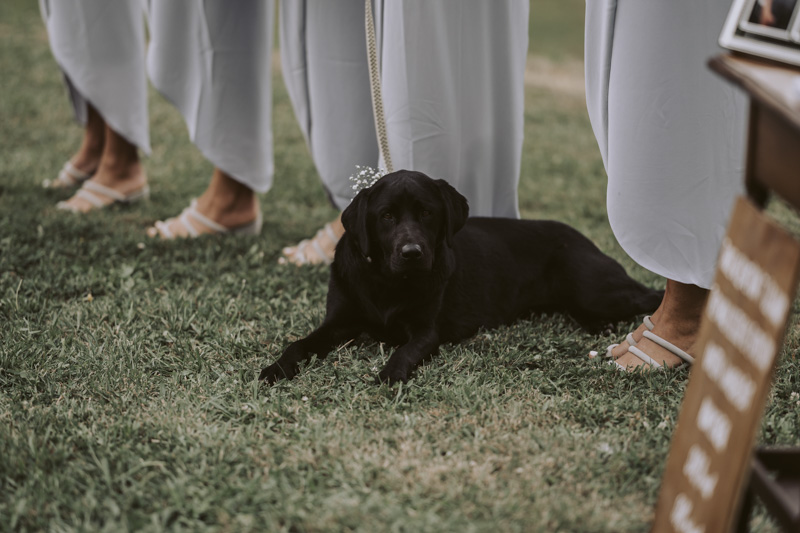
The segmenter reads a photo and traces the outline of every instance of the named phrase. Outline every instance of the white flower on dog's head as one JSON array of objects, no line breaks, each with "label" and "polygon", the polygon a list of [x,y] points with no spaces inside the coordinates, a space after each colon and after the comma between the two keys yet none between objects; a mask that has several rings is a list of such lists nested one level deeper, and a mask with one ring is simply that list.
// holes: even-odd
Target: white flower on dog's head
[{"label": "white flower on dog's head", "polygon": [[387,173],[385,169],[379,168],[376,169],[368,166],[364,166],[356,165],[357,172],[349,177],[349,180],[353,183],[352,188],[354,192],[354,196],[360,191],[370,187]]}]

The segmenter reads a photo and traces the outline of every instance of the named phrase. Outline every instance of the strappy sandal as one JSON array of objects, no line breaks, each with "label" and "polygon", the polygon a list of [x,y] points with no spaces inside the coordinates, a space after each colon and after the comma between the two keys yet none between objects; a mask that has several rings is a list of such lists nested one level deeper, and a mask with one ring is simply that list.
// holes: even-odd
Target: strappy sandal
[{"label": "strappy sandal", "polygon": [[[294,247],[287,247],[282,250],[284,256],[279,258],[279,264],[285,264],[292,263],[299,266],[313,264],[318,264],[322,263],[328,265],[333,262],[334,256],[333,251],[327,252],[321,247],[321,240],[326,239],[333,243],[333,250],[341,237],[337,236],[330,223],[321,228],[312,239],[306,239],[302,241]],[[309,250],[315,251],[318,260],[308,255]]]},{"label": "strappy sandal", "polygon": [[[644,331],[643,336],[657,344],[682,360],[683,362],[674,368],[682,368],[690,365],[694,363],[694,357],[668,341],[649,331]],[[645,363],[655,368],[663,369],[663,366],[639,348],[635,346],[631,346],[628,351]],[[616,361],[613,362],[619,370],[628,371],[626,367]]]},{"label": "strappy sandal", "polygon": [[[652,321],[650,315],[644,317],[643,322],[648,331],[652,331],[656,325]],[[612,350],[618,346],[619,346],[619,342],[608,346],[605,356],[607,358],[613,358]],[[631,347],[635,347],[637,343],[633,337],[633,332],[626,334],[626,340]]]},{"label": "strappy sandal", "polygon": [[[194,238],[204,235],[222,234],[237,235],[259,235],[263,224],[263,219],[260,209],[257,213],[256,219],[249,223],[232,228],[226,227],[200,213],[197,209],[197,200],[193,199],[189,205],[179,216],[162,221],[157,221],[151,229],[156,229],[155,233],[148,230],[148,235],[153,238],[157,236],[165,240],[172,240],[185,237]],[[174,223],[180,224],[188,235],[175,234],[169,226]],[[205,228],[212,231],[200,231]]]},{"label": "strappy sandal", "polygon": [[[643,323],[649,332],[654,329],[655,325],[652,321],[650,316],[644,316]],[[619,346],[619,342],[608,346],[606,352],[603,357],[609,359],[613,359],[612,350],[618,346]],[[633,332],[626,334],[626,340],[630,346],[636,346],[637,343],[633,337]],[[591,351],[589,354],[589,358],[593,359],[599,355],[596,351]]]},{"label": "strappy sandal", "polygon": [[43,180],[42,186],[47,189],[67,189],[79,186],[92,177],[94,173],[84,172],[73,165],[71,161],[67,161],[59,172],[57,178],[53,180],[47,179]]},{"label": "strappy sandal", "polygon": [[[89,211],[100,209],[116,204],[122,204],[129,205],[138,201],[149,198],[149,186],[146,184],[138,190],[125,194],[95,182],[91,181],[86,181],[74,196],[86,200],[92,207]],[[65,201],[61,201],[56,206],[58,209],[71,211],[77,213],[83,213],[81,211]]]}]

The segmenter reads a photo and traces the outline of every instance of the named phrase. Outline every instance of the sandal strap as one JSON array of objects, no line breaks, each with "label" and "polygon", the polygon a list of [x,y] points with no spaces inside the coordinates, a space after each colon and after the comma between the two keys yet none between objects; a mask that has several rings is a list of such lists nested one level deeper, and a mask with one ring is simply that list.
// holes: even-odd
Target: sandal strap
[{"label": "sandal strap", "polygon": [[104,207],[107,203],[97,195],[84,188],[80,188],[75,194],[76,197],[79,197],[87,201],[95,207],[100,208]]},{"label": "sandal strap", "polygon": [[185,230],[189,237],[195,238],[200,236],[201,232],[197,225],[200,224],[210,229],[212,234],[258,234],[262,226],[263,220],[260,210],[258,212],[255,220],[247,224],[233,228],[228,228],[202,214],[197,209],[197,200],[193,199],[190,205],[183,210],[178,216],[170,218],[165,221],[157,221],[154,225],[156,229],[164,239],[169,240],[175,238],[175,234],[169,227],[170,224],[179,224]]},{"label": "sandal strap", "polygon": [[[309,259],[307,254],[309,247],[314,251],[324,264],[329,265],[333,262],[334,256],[323,249],[319,241],[321,237],[326,237],[335,245],[340,239],[334,231],[330,223],[328,223],[316,233],[312,239],[304,239],[294,247],[293,255],[295,263],[300,265],[309,264]],[[284,249],[284,254],[288,253],[288,249]]]},{"label": "sandal strap", "polygon": [[[211,229],[216,233],[228,233],[230,230],[226,227],[201,214],[196,208],[197,200],[193,199],[189,207],[185,209],[181,216],[184,217],[190,218],[202,224]],[[193,236],[197,236],[199,233],[192,227],[190,230]],[[186,230],[189,230],[188,225]]]},{"label": "sandal strap", "polygon": [[199,233],[190,220],[190,217],[188,209],[184,209],[184,211],[177,217],[178,221],[186,230],[191,237],[198,237]]},{"label": "sandal strap", "polygon": [[[130,197],[113,189],[92,181],[86,181],[79,192],[86,191],[95,192],[117,201],[123,202],[129,199]],[[91,201],[88,197],[87,200]]]},{"label": "sandal strap", "polygon": [[685,363],[692,364],[694,363],[694,357],[668,341],[649,331],[644,332],[644,336],[667,350],[682,359]]},{"label": "sandal strap", "polygon": [[627,367],[624,366],[615,360],[611,361],[608,361],[608,364],[614,364],[618,370],[625,372],[629,372],[628,371]]},{"label": "sandal strap", "polygon": [[92,174],[81,170],[76,167],[69,160],[63,165],[62,172],[71,179],[72,179],[74,183],[85,181],[90,178]]},{"label": "sandal strap", "polygon": [[316,239],[311,241],[311,245],[315,251],[325,264],[328,265],[332,262],[332,258],[328,256],[325,252],[321,247]]},{"label": "sandal strap", "polygon": [[295,262],[300,265],[304,265],[308,263],[307,256],[306,258],[305,252],[310,243],[309,239],[304,239],[297,245],[294,254],[295,258]]},{"label": "sandal strap", "polygon": [[[628,351],[633,354],[645,363],[650,365],[656,368],[660,368],[663,366],[657,362],[639,348],[631,346]],[[618,362],[617,365],[622,366]]]},{"label": "sandal strap", "polygon": [[165,221],[156,221],[154,225],[157,231],[162,235],[164,239],[169,240],[173,239],[174,235],[168,226],[169,220]]},{"label": "sandal strap", "polygon": [[42,184],[44,188],[62,188],[73,187],[81,184],[90,178],[92,174],[81,170],[76,167],[69,161],[67,161],[60,170],[55,180],[45,179]]},{"label": "sandal strap", "polygon": [[612,359],[613,357],[612,350],[618,346],[619,346],[619,343],[615,343],[608,346],[604,357],[607,358]]},{"label": "sandal strap", "polygon": [[[652,331],[656,325],[652,321],[650,316],[644,316],[643,323],[647,329],[647,330]],[[608,345],[605,357],[608,358],[613,358],[612,350],[618,346],[619,346],[619,343]],[[629,332],[626,336],[625,340],[628,342],[629,346],[636,346],[637,342],[635,340],[632,336],[633,332]]]},{"label": "sandal strap", "polygon": [[323,228],[323,229],[326,233],[328,237],[334,244],[338,242],[340,238],[336,234],[332,228],[331,223],[327,223]]},{"label": "sandal strap", "polygon": [[637,343],[633,337],[632,331],[631,333],[626,334],[626,341],[628,342],[629,346],[635,346]]}]

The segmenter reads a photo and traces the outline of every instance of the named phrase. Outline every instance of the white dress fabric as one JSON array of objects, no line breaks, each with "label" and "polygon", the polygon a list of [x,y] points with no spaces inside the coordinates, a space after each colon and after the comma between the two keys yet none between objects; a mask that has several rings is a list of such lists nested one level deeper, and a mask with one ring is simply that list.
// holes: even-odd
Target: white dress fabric
[{"label": "white dress fabric", "polygon": [[40,8],[47,29],[52,52],[64,75],[77,120],[85,125],[87,118],[87,102],[96,109],[109,127],[146,153],[150,153],[147,101],[147,84],[145,72],[145,38],[143,0],[40,0]]},{"label": "white dress fabric", "polygon": [[191,140],[211,163],[256,192],[265,192],[271,187],[274,169],[271,118],[271,58],[273,38],[274,4],[273,0],[150,0],[148,9],[151,39],[147,55],[147,71],[154,86],[179,109],[187,125]]},{"label": "white dress fabric", "polygon": [[366,47],[363,0],[314,1],[298,0],[284,0],[280,6],[280,47],[283,76],[295,113],[322,181],[334,205],[341,210],[348,206],[354,194],[349,177],[356,172],[356,166],[377,166],[378,150],[372,110]]},{"label": "white dress fabric", "polygon": [[[390,150],[394,168],[417,170],[448,181],[469,199],[471,215],[518,217],[517,185],[519,179],[523,134],[524,96],[524,74],[528,43],[528,0],[407,0],[395,2],[376,1],[374,9],[381,59],[382,90]],[[281,49],[284,77],[297,115],[323,181],[336,205],[342,210],[353,196],[348,178],[358,165],[380,166],[370,95],[364,25],[364,1],[356,0],[337,2],[311,2],[291,0],[281,3]]]},{"label": "white dress fabric", "polygon": [[731,0],[711,0],[707,2],[642,0],[637,1],[593,0],[586,2],[585,64],[587,108],[608,175],[607,208],[611,227],[622,248],[641,266],[666,278],[707,288],[711,285],[717,256],[736,195],[743,193],[743,173],[746,109],[746,97],[708,69],[707,60],[722,51],[717,43]]},{"label": "white dress fabric", "polygon": [[522,153],[524,109],[524,76],[528,45],[529,0],[406,0],[382,2],[382,85],[390,154],[395,168],[416,170],[447,181],[469,199],[471,216],[519,217],[517,193]]}]

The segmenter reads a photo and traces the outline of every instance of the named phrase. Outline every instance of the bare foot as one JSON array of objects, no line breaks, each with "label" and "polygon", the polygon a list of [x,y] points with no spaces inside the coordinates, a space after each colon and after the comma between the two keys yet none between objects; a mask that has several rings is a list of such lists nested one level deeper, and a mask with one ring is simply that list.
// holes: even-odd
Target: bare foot
[{"label": "bare foot", "polygon": [[[664,298],[660,306],[653,316],[654,327],[652,333],[691,354],[697,340],[702,312],[709,291],[699,287],[668,280]],[[682,359],[665,348],[644,336],[644,330],[641,326],[634,335],[636,347],[664,367],[674,367],[683,363]],[[624,342],[612,351],[616,362],[629,369],[641,366],[648,370],[650,366],[629,350],[628,342]],[[626,348],[623,354],[623,344]]]},{"label": "bare foot", "polygon": [[[103,148],[105,148],[105,126],[97,112],[93,112],[89,111],[89,122],[86,127],[86,131],[83,137],[83,141],[75,154],[70,158],[69,162],[79,169],[88,174],[94,174],[100,165],[100,161],[103,157]],[[100,129],[101,133],[96,132],[98,126],[92,123],[99,120],[103,125]],[[95,108],[89,107],[91,111]]]},{"label": "bare foot", "polygon": [[298,245],[291,247],[287,247],[282,250],[283,257],[279,258],[279,264],[286,264],[290,263],[299,266],[309,264],[329,264],[333,259],[336,245],[345,231],[341,221],[341,215],[333,221],[326,225],[317,232],[313,238],[301,241]]},{"label": "bare foot", "polygon": [[220,169],[215,169],[209,186],[190,208],[200,214],[202,218],[207,219],[205,223],[197,217],[183,215],[186,211],[179,216],[158,222],[147,230],[147,235],[152,238],[159,237],[166,239],[193,237],[205,234],[218,233],[252,224],[259,218],[258,200],[253,190],[242,184]]},{"label": "bare foot", "polygon": [[[89,181],[116,192],[121,195],[126,196],[142,191],[147,187],[147,177],[139,160],[137,147],[106,126],[106,141],[97,171]],[[80,191],[67,201],[59,203],[59,207],[76,212],[85,213],[103,206],[113,204],[115,199],[103,193],[94,191],[90,194],[102,202],[102,206],[95,205],[90,201]]]},{"label": "bare foot", "polygon": [[70,159],[71,169],[67,164],[59,173],[57,179],[52,180],[46,179],[43,184],[45,188],[58,189],[66,189],[78,186],[89,177],[95,174],[100,164],[105,144],[105,132],[106,126],[103,119],[93,106],[88,105],[88,117],[81,146],[78,150]]},{"label": "bare foot", "polygon": [[[629,334],[617,344],[609,346],[612,359],[615,359],[625,354],[632,345],[637,345],[642,338],[645,331],[652,330],[654,327],[654,320],[656,320],[660,310],[656,310],[652,316],[645,317],[642,323],[639,327]],[[633,343],[629,343],[629,338],[633,338]],[[594,353],[593,357],[597,355],[597,352],[592,352]],[[607,348],[606,356],[608,356],[608,350]]]}]

